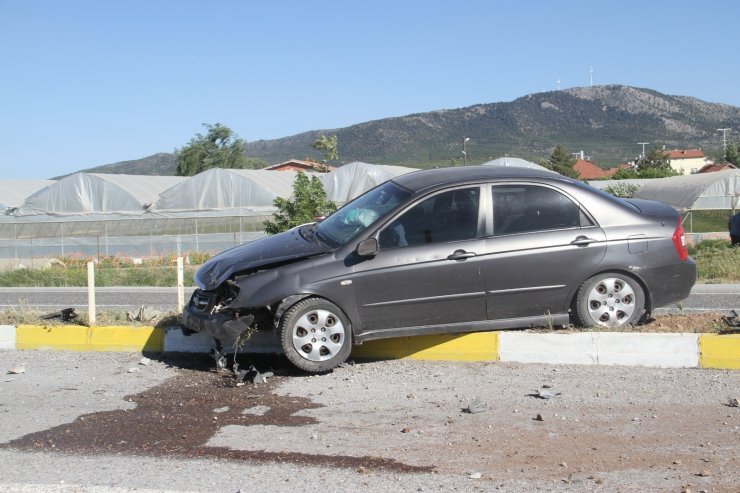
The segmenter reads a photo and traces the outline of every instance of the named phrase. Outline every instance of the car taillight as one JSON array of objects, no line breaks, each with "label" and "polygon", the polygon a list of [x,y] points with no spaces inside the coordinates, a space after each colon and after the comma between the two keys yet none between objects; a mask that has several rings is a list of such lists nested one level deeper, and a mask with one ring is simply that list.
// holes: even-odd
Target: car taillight
[{"label": "car taillight", "polygon": [[686,246],[686,239],[684,231],[682,225],[680,216],[679,218],[677,226],[673,234],[672,239],[674,247],[681,261],[685,261],[688,257],[688,252]]}]

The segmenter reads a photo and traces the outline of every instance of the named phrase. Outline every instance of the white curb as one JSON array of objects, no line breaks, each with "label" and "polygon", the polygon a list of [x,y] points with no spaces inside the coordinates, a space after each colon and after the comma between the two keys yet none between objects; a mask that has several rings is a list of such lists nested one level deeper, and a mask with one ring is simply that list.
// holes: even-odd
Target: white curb
[{"label": "white curb", "polygon": [[670,368],[693,367],[699,367],[698,334],[670,334],[648,333],[597,333],[598,363],[608,365],[644,366]]},{"label": "white curb", "polygon": [[16,330],[15,326],[0,325],[0,349],[9,349],[14,350],[16,347]]},{"label": "white curb", "polygon": [[574,333],[568,334],[508,332],[499,332],[499,360],[505,362],[537,363],[558,364],[596,364],[598,360],[595,333]]}]

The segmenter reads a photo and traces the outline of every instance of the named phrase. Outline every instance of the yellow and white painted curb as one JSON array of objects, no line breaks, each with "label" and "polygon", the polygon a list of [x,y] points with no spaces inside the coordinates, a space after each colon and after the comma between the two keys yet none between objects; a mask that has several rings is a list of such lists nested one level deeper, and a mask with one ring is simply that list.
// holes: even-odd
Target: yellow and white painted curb
[{"label": "yellow and white painted curb", "polygon": [[[369,341],[353,349],[352,356],[359,359],[397,359],[401,358],[461,361],[493,361],[527,363],[643,366],[650,367],[740,369],[740,334],[706,334],[622,333],[610,332],[546,333],[511,331],[501,331],[451,335],[433,335]],[[178,327],[160,328],[145,326],[95,326],[91,327],[60,325],[41,326],[37,325],[4,326],[0,326],[0,349],[144,352],[208,352],[212,346],[211,339],[203,334],[185,336]],[[279,340],[272,334],[257,333],[240,351],[245,352],[278,353],[280,348]]]}]

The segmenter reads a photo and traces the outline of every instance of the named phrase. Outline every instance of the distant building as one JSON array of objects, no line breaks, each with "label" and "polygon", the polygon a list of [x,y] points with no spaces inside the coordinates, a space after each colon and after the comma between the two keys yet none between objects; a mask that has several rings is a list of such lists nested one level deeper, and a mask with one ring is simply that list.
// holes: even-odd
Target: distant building
[{"label": "distant building", "polygon": [[665,154],[669,161],[671,168],[680,174],[687,175],[697,172],[706,165],[706,159],[701,149],[690,149],[686,150],[675,150],[665,151]]},{"label": "distant building", "polygon": [[282,171],[322,172],[323,173],[331,171],[335,169],[335,167],[322,163],[310,160],[300,160],[292,159],[281,163],[266,167],[265,170]]},{"label": "distant building", "polygon": [[573,167],[574,171],[578,172],[578,178],[582,180],[590,180],[609,179],[613,174],[589,161],[582,159],[577,159]]},{"label": "distant building", "polygon": [[713,164],[708,164],[699,169],[697,173],[707,173],[728,170],[737,169],[737,167],[731,163],[711,163]]}]

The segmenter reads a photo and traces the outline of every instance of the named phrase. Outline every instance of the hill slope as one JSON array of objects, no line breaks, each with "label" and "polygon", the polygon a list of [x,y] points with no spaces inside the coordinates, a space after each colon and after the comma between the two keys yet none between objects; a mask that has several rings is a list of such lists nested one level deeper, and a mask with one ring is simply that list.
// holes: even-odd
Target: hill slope
[{"label": "hill slope", "polygon": [[[462,139],[468,137],[469,162],[478,163],[505,155],[517,156],[534,161],[547,158],[556,144],[564,144],[571,152],[584,151],[602,165],[614,165],[633,158],[642,150],[637,142],[661,143],[670,148],[691,148],[718,149],[721,143],[717,128],[740,128],[740,108],[729,105],[705,102],[692,97],[664,95],[656,91],[625,86],[612,85],[577,88],[533,94],[508,102],[475,105],[466,108],[435,111],[372,121],[338,129],[316,130],[278,139],[249,142],[246,154],[273,164],[291,159],[322,158],[310,145],[322,134],[337,134],[341,162],[362,161],[378,164],[391,164],[424,167],[462,162]],[[96,172],[151,174],[173,174],[176,167],[172,154],[158,154],[148,158],[95,168]]]}]

